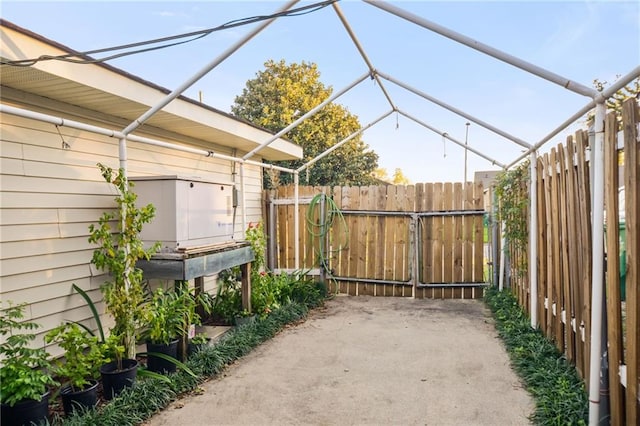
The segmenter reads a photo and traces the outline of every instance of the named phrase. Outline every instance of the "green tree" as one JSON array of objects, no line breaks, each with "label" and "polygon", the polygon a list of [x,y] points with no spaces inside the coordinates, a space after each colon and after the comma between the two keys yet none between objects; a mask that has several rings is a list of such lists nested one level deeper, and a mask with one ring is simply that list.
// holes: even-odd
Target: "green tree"
[{"label": "green tree", "polygon": [[[257,73],[255,78],[248,81],[241,95],[237,96],[231,110],[234,115],[244,119],[273,132],[278,132],[331,96],[332,88],[324,85],[320,80],[320,73],[315,63],[287,63],[283,60],[277,62],[270,60],[265,63],[265,69]],[[274,163],[281,166],[296,169],[361,128],[358,118],[343,106],[335,103],[329,103],[312,117],[307,119],[286,134],[285,138],[303,147],[303,159],[294,161],[282,161]],[[378,156],[357,136],[313,165],[308,172],[301,175],[301,181],[310,185],[367,185],[373,183],[372,172],[377,168]],[[271,187],[278,184],[292,183],[293,177],[289,174],[265,173],[265,187]]]},{"label": "green tree", "polygon": [[393,183],[396,185],[408,185],[410,184],[410,180],[405,176],[400,168],[396,168],[394,172],[393,179]]},{"label": "green tree", "polygon": [[382,183],[380,182],[390,183],[390,179],[387,172],[386,168],[377,168],[372,172],[372,176],[377,182]]}]

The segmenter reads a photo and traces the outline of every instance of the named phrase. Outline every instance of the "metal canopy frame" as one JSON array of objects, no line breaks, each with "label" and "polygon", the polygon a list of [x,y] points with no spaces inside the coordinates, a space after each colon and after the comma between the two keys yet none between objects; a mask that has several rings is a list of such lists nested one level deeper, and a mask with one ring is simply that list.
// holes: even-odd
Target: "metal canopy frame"
[{"label": "metal canopy frame", "polygon": [[[127,171],[127,139],[134,141],[179,149],[207,156],[226,159],[240,164],[240,178],[243,213],[242,217],[243,229],[246,228],[246,205],[244,181],[244,164],[250,164],[294,174],[295,210],[299,210],[299,173],[393,113],[398,113],[470,151],[484,159],[507,170],[529,156],[531,165],[530,230],[530,265],[536,265],[537,228],[536,205],[536,171],[537,151],[546,143],[586,113],[595,107],[595,130],[593,175],[593,206],[604,205],[604,121],[606,109],[605,101],[615,93],[640,75],[640,66],[636,67],[603,92],[598,91],[523,60],[383,1],[361,0],[365,3],[501,61],[560,86],[572,92],[590,98],[589,102],[537,143],[533,144],[510,134],[476,117],[431,96],[391,76],[376,70],[337,2],[331,5],[368,68],[366,73],[242,157],[221,155],[208,151],[190,148],[138,136],[131,134],[142,124],[225,60],[278,18],[276,17],[264,21],[165,97],[159,102],[119,132],[19,109],[0,104],[0,112],[23,116],[64,126],[80,128],[118,138],[120,167]],[[249,160],[257,153],[319,111],[326,105],[364,81],[368,77],[374,79],[390,105],[390,110],[306,163],[297,169],[290,169]],[[388,81],[431,102],[487,129],[524,148],[525,152],[506,166],[478,150],[451,137],[446,133],[397,108],[385,86],[383,80]],[[594,226],[592,234],[592,295],[591,336],[589,406],[590,425],[598,424],[600,399],[599,390],[600,359],[603,286],[603,226]],[[529,273],[530,286],[531,326],[537,328],[537,271],[532,267]],[[295,268],[299,267],[298,249],[299,217],[295,214]],[[592,224],[603,223],[603,209],[594,207]],[[290,0],[275,12],[284,12],[294,6],[300,0]]]}]

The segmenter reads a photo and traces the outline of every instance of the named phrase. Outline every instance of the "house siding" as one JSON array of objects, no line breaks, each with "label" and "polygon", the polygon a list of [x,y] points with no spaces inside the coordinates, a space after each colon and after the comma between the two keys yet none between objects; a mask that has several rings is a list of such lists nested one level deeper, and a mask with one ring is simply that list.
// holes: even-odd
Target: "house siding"
[{"label": "house siding", "polygon": [[[91,312],[80,296],[74,294],[71,287],[74,283],[89,293],[102,313],[100,286],[107,277],[90,263],[94,246],[88,242],[89,225],[96,223],[103,212],[115,208],[115,189],[103,181],[96,163],[118,168],[118,140],[78,130],[60,127],[30,119],[5,114],[0,116],[1,129],[0,140],[0,298],[4,302],[27,303],[26,317],[40,324],[35,344],[41,346],[44,333],[66,321],[80,321],[94,328]],[[233,166],[230,162],[150,145],[128,142],[128,176],[175,175],[198,176],[207,180],[231,182]],[[69,106],[68,111],[60,110],[60,103],[49,109],[45,99],[36,107],[3,99],[3,103],[104,127],[121,128],[121,120],[90,111],[81,117],[73,114],[78,107]],[[247,221],[261,220],[262,173],[259,167],[245,165],[245,178]],[[140,135],[175,143],[182,143],[172,134],[164,136],[158,128],[151,133],[135,132]],[[236,213],[235,239],[243,239],[242,212],[240,207]],[[205,290],[215,291],[215,277],[206,277]],[[202,143],[206,147],[228,155],[232,154],[229,148],[217,147]],[[236,166],[236,181],[239,187],[239,166]],[[58,356],[59,348],[51,347],[51,353]],[[188,140],[190,145],[198,141]]]}]

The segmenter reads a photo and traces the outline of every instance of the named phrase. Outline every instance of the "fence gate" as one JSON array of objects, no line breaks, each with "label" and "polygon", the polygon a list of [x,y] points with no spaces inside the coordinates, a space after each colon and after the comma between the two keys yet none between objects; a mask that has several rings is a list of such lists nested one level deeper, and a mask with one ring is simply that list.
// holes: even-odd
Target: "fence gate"
[{"label": "fence gate", "polygon": [[[407,296],[437,298],[481,298],[485,280],[484,261],[483,190],[481,184],[443,183],[429,183],[405,186],[327,187],[299,187],[299,268],[325,274],[332,291],[354,295]],[[267,193],[267,217],[269,241],[269,267],[275,270],[294,270],[294,208],[293,187],[282,187]]]}]

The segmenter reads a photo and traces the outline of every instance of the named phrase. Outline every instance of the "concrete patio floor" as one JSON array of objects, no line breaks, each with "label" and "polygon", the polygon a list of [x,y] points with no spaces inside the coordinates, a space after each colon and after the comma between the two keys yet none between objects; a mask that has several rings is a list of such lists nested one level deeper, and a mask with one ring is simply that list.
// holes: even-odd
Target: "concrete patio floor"
[{"label": "concrete patio floor", "polygon": [[337,296],[320,309],[313,311],[305,322],[288,328],[225,370],[221,376],[202,384],[200,395],[185,396],[148,421],[148,425],[491,425],[529,425],[528,417],[534,408],[532,399],[510,368],[508,358],[494,328],[490,313],[481,300],[418,300],[399,298]]}]

